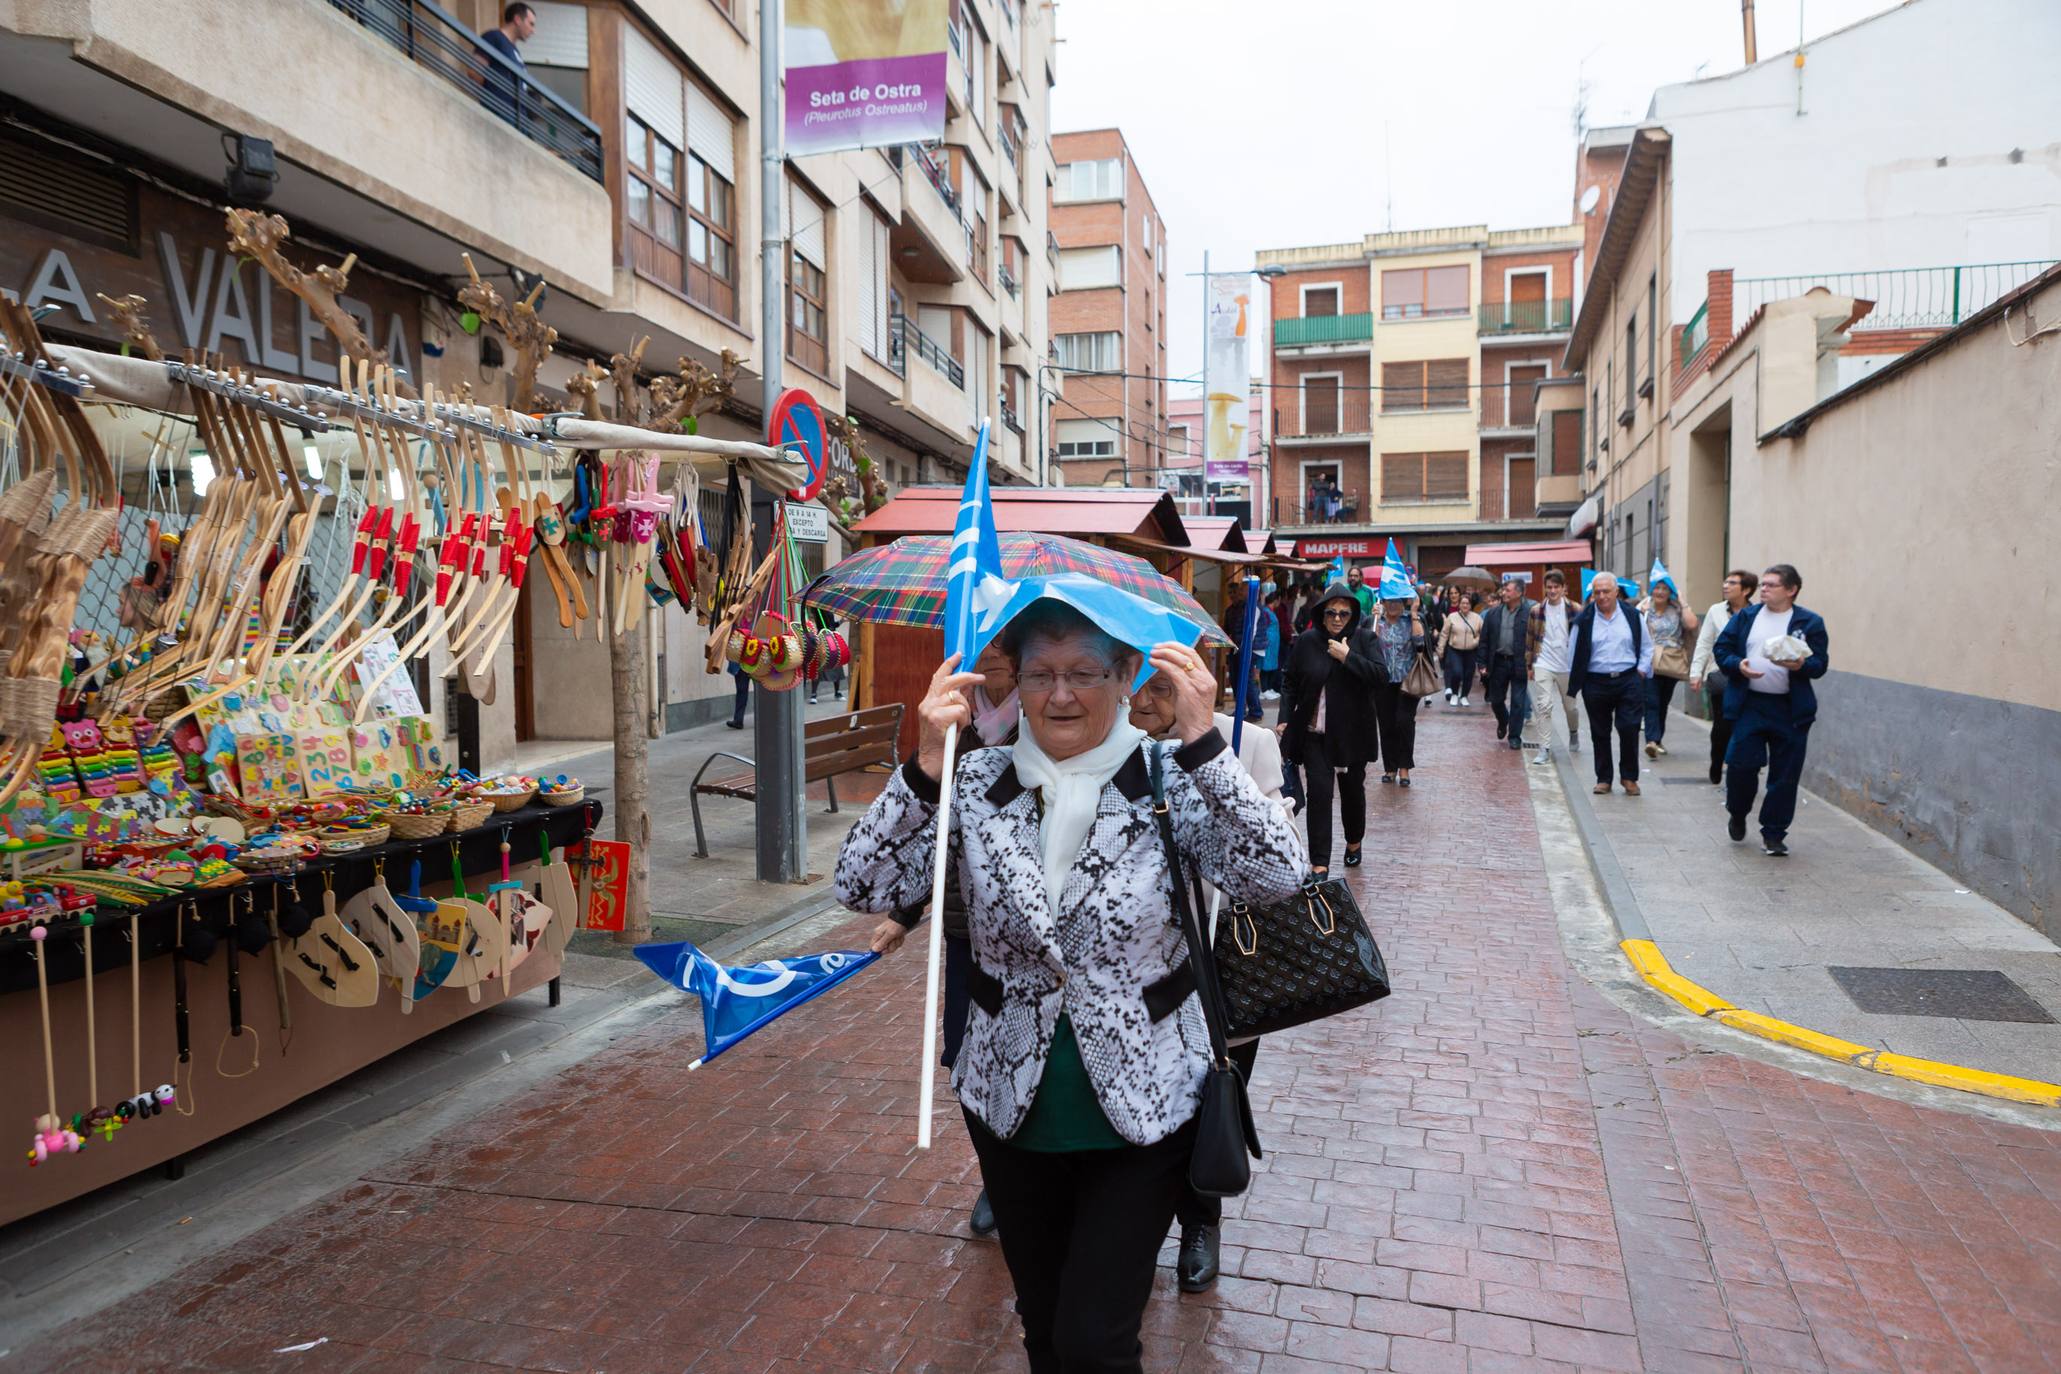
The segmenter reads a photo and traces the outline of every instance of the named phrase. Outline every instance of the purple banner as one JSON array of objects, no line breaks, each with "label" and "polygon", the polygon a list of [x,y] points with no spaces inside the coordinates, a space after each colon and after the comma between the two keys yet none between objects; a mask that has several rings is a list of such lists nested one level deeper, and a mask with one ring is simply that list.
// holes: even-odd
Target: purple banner
[{"label": "purple banner", "polygon": [[1250,478],[1250,464],[1246,461],[1213,460],[1206,462],[1206,475],[1208,480],[1223,481],[1244,481]]},{"label": "purple banner", "polygon": [[938,52],[786,69],[786,151],[792,156],[941,139],[946,121],[946,53]]}]

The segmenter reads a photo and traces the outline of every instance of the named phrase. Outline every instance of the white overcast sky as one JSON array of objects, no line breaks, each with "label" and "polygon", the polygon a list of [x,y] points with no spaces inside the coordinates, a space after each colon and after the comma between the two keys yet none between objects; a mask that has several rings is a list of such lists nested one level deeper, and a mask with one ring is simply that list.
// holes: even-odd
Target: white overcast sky
[{"label": "white overcast sky", "polygon": [[[1064,0],[1058,6],[1053,129],[1121,128],[1168,228],[1170,368],[1176,378],[1200,372],[1201,282],[1180,274],[1200,270],[1206,247],[1213,269],[1250,265],[1261,248],[1350,241],[1369,231],[1484,223],[1500,229],[1571,221],[1575,108],[1583,84],[1590,126],[1643,118],[1654,87],[1732,70],[1744,64],[1739,0],[1137,0]],[[1795,48],[1801,14],[1807,40],[1892,7],[1887,0],[1756,0],[1761,59]]]}]

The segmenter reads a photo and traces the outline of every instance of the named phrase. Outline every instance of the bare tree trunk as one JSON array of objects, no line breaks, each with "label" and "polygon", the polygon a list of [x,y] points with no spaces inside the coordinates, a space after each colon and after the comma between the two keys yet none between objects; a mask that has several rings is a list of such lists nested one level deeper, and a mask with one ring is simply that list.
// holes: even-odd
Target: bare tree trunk
[{"label": "bare tree trunk", "polygon": [[624,929],[617,936],[618,943],[641,943],[651,938],[648,890],[651,829],[648,813],[648,728],[646,704],[648,670],[645,663],[644,636],[640,629],[609,637],[614,772],[612,800],[615,838],[630,845]]}]

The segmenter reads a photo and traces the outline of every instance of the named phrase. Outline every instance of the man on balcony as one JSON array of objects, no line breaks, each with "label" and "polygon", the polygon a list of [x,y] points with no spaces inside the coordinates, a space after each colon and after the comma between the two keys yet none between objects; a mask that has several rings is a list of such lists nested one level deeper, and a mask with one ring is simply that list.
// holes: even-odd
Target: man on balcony
[{"label": "man on balcony", "polygon": [[[504,8],[500,25],[482,32],[480,41],[502,57],[519,72],[526,70],[526,64],[517,45],[533,37],[538,19],[532,5],[515,0]],[[488,61],[485,76],[485,102],[502,117],[516,123],[517,109],[516,79],[498,63]]]}]

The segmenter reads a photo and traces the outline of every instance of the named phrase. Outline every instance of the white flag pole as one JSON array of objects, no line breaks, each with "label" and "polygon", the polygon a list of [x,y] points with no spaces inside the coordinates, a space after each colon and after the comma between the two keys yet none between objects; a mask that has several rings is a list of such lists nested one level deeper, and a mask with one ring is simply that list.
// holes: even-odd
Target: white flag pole
[{"label": "white flag pole", "polygon": [[947,874],[949,828],[952,820],[953,772],[959,726],[955,723],[947,727],[944,743],[929,928],[921,1060],[919,1066],[919,1123],[917,1145],[920,1150],[930,1149],[938,1034],[943,911]]}]

